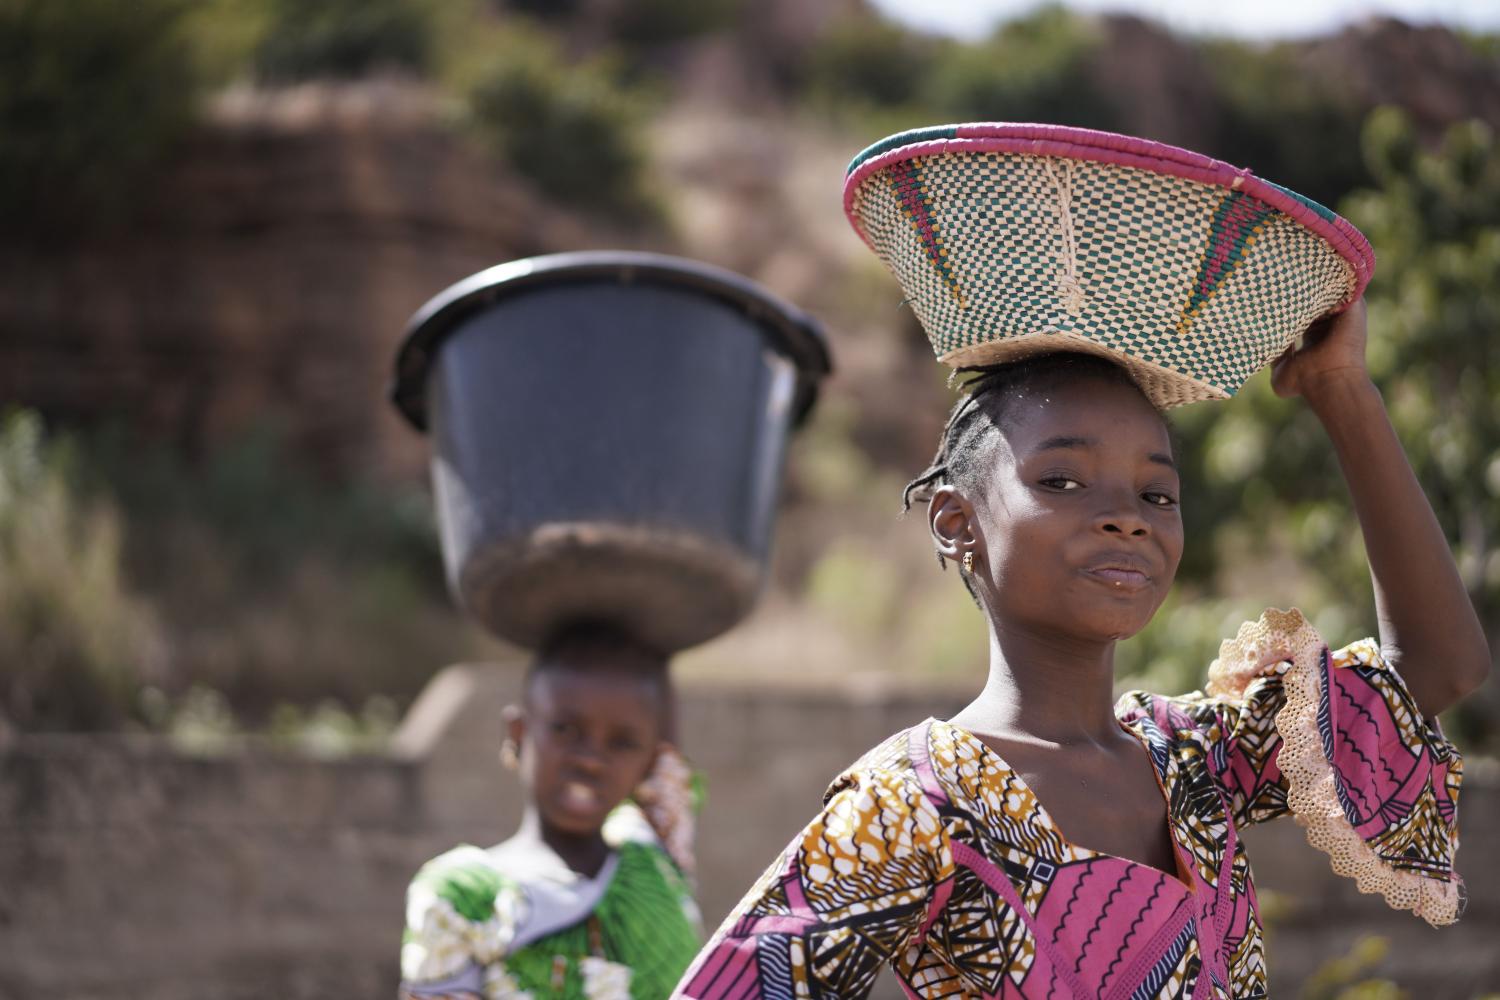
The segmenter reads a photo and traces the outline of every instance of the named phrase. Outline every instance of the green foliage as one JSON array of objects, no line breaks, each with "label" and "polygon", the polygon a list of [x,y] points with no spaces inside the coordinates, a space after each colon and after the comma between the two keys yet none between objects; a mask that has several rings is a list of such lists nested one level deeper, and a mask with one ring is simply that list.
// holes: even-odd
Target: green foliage
[{"label": "green foliage", "polygon": [[1204,151],[1330,205],[1350,191],[1370,182],[1360,152],[1360,128],[1366,109],[1324,78],[1311,74],[1298,60],[1292,45],[1263,48],[1240,42],[1216,41],[1202,45],[1203,63],[1208,68],[1217,91],[1218,110],[1212,146]]},{"label": "green foliage", "polygon": [[325,699],[310,707],[288,702],[276,706],[262,730],[248,731],[225,697],[216,690],[195,684],[173,704],[158,689],[148,688],[141,699],[151,707],[149,720],[153,728],[163,733],[178,747],[194,754],[214,754],[232,751],[243,745],[247,735],[261,736],[272,746],[306,755],[329,757],[378,752],[385,747],[399,722],[396,702],[382,694],[369,697],[358,711],[352,711],[336,701]]},{"label": "green foliage", "polygon": [[[1367,233],[1381,254],[1381,272],[1370,288],[1372,368],[1419,477],[1454,548],[1460,570],[1495,648],[1500,639],[1500,396],[1500,345],[1493,332],[1500,327],[1500,150],[1490,129],[1476,122],[1453,126],[1437,152],[1420,151],[1401,112],[1384,108],[1371,116],[1364,135],[1368,160],[1382,187],[1350,198],[1344,213]],[[1467,701],[1457,709],[1459,726],[1469,738],[1500,742],[1500,694],[1492,682],[1483,698]]]},{"label": "green foliage", "polygon": [[808,87],[817,98],[830,105],[869,105],[891,107],[909,104],[925,97],[923,91],[943,45],[889,21],[871,16],[858,16],[840,20],[819,37],[807,58],[805,72]]},{"label": "green foliage", "polygon": [[851,400],[835,397],[822,400],[810,423],[799,436],[797,457],[793,466],[796,487],[818,503],[834,507],[870,506],[884,513],[895,507],[892,495],[882,495],[876,469],[866,451],[858,446],[853,437],[859,414]]},{"label": "green foliage", "polygon": [[[1422,151],[1404,117],[1390,108],[1372,114],[1361,138],[1368,170],[1380,187],[1349,196],[1341,208],[1370,238],[1380,255],[1380,272],[1367,293],[1370,326],[1369,363],[1399,434],[1446,533],[1493,645],[1500,632],[1500,346],[1492,332],[1500,326],[1500,163],[1490,131],[1476,124],[1454,126],[1440,151]],[[1231,408],[1190,407],[1175,417],[1186,495],[1184,514],[1190,544],[1180,576],[1185,595],[1209,590],[1223,595],[1233,613],[1220,615],[1185,597],[1121,652],[1123,670],[1160,681],[1165,674],[1197,687],[1203,663],[1241,611],[1253,614],[1266,599],[1301,604],[1330,642],[1340,643],[1374,631],[1373,597],[1354,516],[1325,433],[1302,401],[1278,399],[1263,374],[1246,385]],[[1493,747],[1500,736],[1500,710],[1493,686],[1459,706],[1450,725],[1471,749]],[[1193,649],[1199,673],[1173,661],[1177,647]]]},{"label": "green foliage", "polygon": [[615,6],[609,26],[611,38],[626,46],[650,46],[681,41],[730,27],[738,20],[744,5],[743,0],[633,0]]},{"label": "green foliage", "polygon": [[284,703],[273,712],[267,734],[274,743],[308,755],[336,756],[354,752],[374,752],[384,748],[400,723],[396,702],[383,695],[373,695],[355,712],[334,701],[324,700],[310,707]]},{"label": "green foliage", "polygon": [[422,75],[432,68],[434,60],[435,27],[428,0],[263,0],[265,28],[253,57],[257,76],[266,81],[284,82],[315,78],[359,78],[379,71],[400,70]]},{"label": "green foliage", "polygon": [[196,462],[167,447],[144,440],[119,426],[102,429],[75,444],[81,458],[76,478],[87,490],[112,496],[130,516],[132,527],[144,533],[188,532],[196,524],[209,534],[237,541],[236,568],[256,583],[281,575],[300,554],[318,552],[337,559],[378,563],[411,575],[417,588],[440,594],[442,583],[437,571],[436,542],[429,506],[423,494],[326,481],[292,459],[290,449],[274,427],[261,425],[216,448]]},{"label": "green foliage", "polygon": [[46,441],[36,415],[18,411],[0,421],[0,707],[22,729],[114,728],[140,716],[139,692],[143,684],[160,674],[163,664],[163,639],[154,615],[127,584],[122,571],[120,512],[111,502],[81,498],[69,483],[73,457],[67,445]]},{"label": "green foliage", "polygon": [[1372,935],[1357,938],[1347,954],[1330,959],[1310,976],[1301,993],[1303,1000],[1402,1000],[1409,995],[1390,980],[1369,978],[1369,974],[1384,961],[1390,950],[1388,938]]},{"label": "green foliage", "polygon": [[0,710],[22,728],[103,729],[143,725],[205,745],[249,726],[265,725],[309,743],[355,745],[380,730],[373,718],[336,724],[328,704],[360,706],[374,693],[405,703],[442,664],[473,655],[477,638],[452,608],[444,592],[429,505],[421,494],[325,482],[297,467],[273,432],[255,433],[197,463],[121,432],[46,438],[36,417],[25,414],[8,419],[0,436]]},{"label": "green foliage", "polygon": [[540,20],[553,21],[563,21],[577,16],[581,9],[585,7],[587,0],[506,0],[506,7],[522,15]]},{"label": "green foliage", "polygon": [[242,720],[264,720],[279,702],[306,704],[330,697],[355,705],[373,692],[409,699],[433,669],[467,654],[474,640],[445,597],[430,507],[423,493],[325,481],[297,464],[275,430],[263,428],[221,446],[197,462],[121,431],[96,434],[79,442],[81,488],[118,502],[130,529],[125,539],[126,568],[138,591],[153,601],[170,640],[175,668],[162,685],[171,701],[194,683],[227,696]]},{"label": "green foliage", "polygon": [[647,100],[641,91],[626,84],[617,68],[607,60],[568,61],[548,35],[512,28],[497,37],[479,62],[467,69],[466,93],[469,123],[476,135],[547,195],[582,208],[635,219],[652,213],[645,182],[647,159],[642,143]]},{"label": "green foliage", "polygon": [[895,565],[850,538],[836,544],[817,561],[808,580],[806,598],[813,609],[828,615],[845,628],[858,633],[869,634],[883,628],[899,610],[900,584]]},{"label": "green foliage", "polygon": [[1116,658],[1117,694],[1134,688],[1173,695],[1201,688],[1205,682],[1206,668],[1216,655],[1221,641],[1233,636],[1242,622],[1256,617],[1264,607],[1252,601],[1236,601],[1210,598],[1194,588],[1180,583],[1145,630],[1118,646]]},{"label": "green foliage", "polygon": [[1088,71],[1088,61],[1104,40],[1095,22],[1058,6],[1049,6],[1002,25],[986,42],[952,47],[938,61],[926,93],[926,102],[948,120],[979,121],[1036,121],[1106,129],[1119,128],[1120,116],[1107,95],[1101,92]]},{"label": "green foliage", "polygon": [[840,117],[855,116],[861,133],[870,134],[949,121],[1040,121],[1099,128],[1120,128],[1124,119],[1110,96],[1097,85],[1090,63],[1107,39],[1098,21],[1057,6],[1046,6],[1002,25],[988,38],[974,43],[926,36],[870,14],[853,15],[836,22],[811,45],[796,76],[803,91],[825,112]]},{"label": "green foliage", "polygon": [[65,0],[0,0],[0,216],[6,230],[54,233],[107,216],[122,216],[135,186],[163,158],[192,121],[201,83],[189,30],[193,8],[189,0]]},{"label": "green foliage", "polygon": [[1472,31],[1462,28],[1456,28],[1455,33],[1470,49],[1483,58],[1493,61],[1500,61],[1500,34]]}]

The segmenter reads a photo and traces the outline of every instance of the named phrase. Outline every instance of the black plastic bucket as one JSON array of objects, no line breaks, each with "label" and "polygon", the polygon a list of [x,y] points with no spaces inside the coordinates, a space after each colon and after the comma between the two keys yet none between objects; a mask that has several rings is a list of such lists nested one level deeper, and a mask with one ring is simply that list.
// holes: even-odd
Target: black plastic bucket
[{"label": "black plastic bucket", "polygon": [[582,620],[614,623],[667,652],[700,643],[729,629],[751,609],[763,584],[788,432],[807,415],[830,364],[823,332],[812,318],[736,274],[688,260],[636,252],[583,252],[531,258],[488,269],[446,289],[415,314],[397,357],[393,402],[413,425],[432,434],[435,495],[448,580],[461,606],[496,635],[532,647],[557,628]]}]

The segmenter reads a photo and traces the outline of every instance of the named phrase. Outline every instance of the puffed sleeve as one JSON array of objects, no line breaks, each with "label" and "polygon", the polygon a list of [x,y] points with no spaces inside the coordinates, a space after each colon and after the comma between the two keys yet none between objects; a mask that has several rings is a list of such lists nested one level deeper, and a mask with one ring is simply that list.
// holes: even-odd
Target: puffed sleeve
[{"label": "puffed sleeve", "polygon": [[954,873],[950,845],[938,813],[914,776],[897,770],[855,768],[832,786],[822,811],[793,841],[738,905],[691,966],[673,995],[701,1000],[810,996],[864,997],[871,989],[881,964],[902,953],[927,925],[934,889]]},{"label": "puffed sleeve", "polygon": [[1308,842],[1328,855],[1335,872],[1355,880],[1361,891],[1381,894],[1392,907],[1410,910],[1435,926],[1454,922],[1460,910],[1462,882],[1452,867],[1458,844],[1456,807],[1462,772],[1462,758],[1434,723],[1423,718],[1399,674],[1385,662],[1375,641],[1364,639],[1332,652],[1299,611],[1271,611],[1224,643],[1210,670],[1206,693],[1164,700],[1166,712],[1186,715],[1204,739],[1213,770],[1237,824],[1258,822],[1290,812],[1305,830]]},{"label": "puffed sleeve", "polygon": [[490,865],[482,849],[467,846],[454,849],[425,864],[407,890],[406,925],[402,939],[400,997],[404,1000],[429,1000],[497,996],[525,997],[509,980],[501,960],[508,950],[524,904],[523,894]]}]

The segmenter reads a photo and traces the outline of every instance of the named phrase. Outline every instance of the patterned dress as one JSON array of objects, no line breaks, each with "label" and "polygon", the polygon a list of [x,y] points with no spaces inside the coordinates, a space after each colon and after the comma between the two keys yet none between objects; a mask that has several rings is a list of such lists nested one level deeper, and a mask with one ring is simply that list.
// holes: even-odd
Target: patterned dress
[{"label": "patterned dress", "polygon": [[574,872],[545,845],[516,839],[488,849],[462,845],[426,863],[408,888],[406,925],[402,948],[401,1000],[664,1000],[702,944],[701,922],[686,871],[691,870],[691,773],[678,754],[662,754],[651,780],[636,793],[641,806],[628,801],[612,813],[602,833],[613,849],[603,868],[592,878]]},{"label": "patterned dress", "polygon": [[700,998],[861,997],[868,992],[882,963],[890,964],[909,995],[921,997],[1265,997],[1262,929],[1239,828],[1292,812],[1337,872],[1436,925],[1457,919],[1461,882],[1453,871],[1460,756],[1419,714],[1403,683],[1368,639],[1332,653],[1298,612],[1269,612],[1223,645],[1206,692],[1173,699],[1130,692],[1115,707],[1120,723],[1146,747],[1166,797],[1168,825],[1183,877],[1068,842],[1018,775],[972,733],[932,719],[886,741],[834,782],[817,817],[750,891],[679,984],[677,996]]}]

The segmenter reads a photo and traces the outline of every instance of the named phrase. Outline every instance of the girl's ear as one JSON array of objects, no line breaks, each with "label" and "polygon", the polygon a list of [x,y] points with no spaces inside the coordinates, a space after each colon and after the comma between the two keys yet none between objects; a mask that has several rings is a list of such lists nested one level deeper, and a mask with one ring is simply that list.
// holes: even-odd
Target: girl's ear
[{"label": "girl's ear", "polygon": [[938,553],[941,558],[961,562],[965,554],[976,548],[978,543],[976,520],[973,507],[952,485],[942,485],[935,490],[928,504],[929,527]]}]

